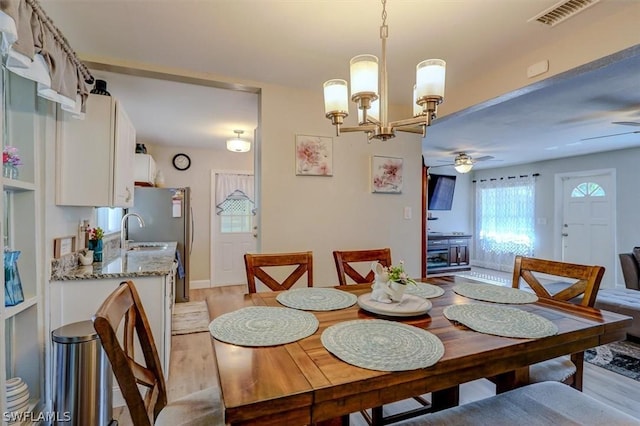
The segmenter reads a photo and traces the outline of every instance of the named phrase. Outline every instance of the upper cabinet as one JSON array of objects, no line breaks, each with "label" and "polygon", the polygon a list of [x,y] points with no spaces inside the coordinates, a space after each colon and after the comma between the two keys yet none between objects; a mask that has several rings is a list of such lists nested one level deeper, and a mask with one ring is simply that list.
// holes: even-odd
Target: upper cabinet
[{"label": "upper cabinet", "polygon": [[152,156],[148,154],[135,153],[135,184],[139,186],[155,186],[156,172],[156,164]]},{"label": "upper cabinet", "polygon": [[110,207],[131,207],[133,203],[134,174],[135,130],[123,107],[116,98],[109,96],[90,94],[86,105],[86,115],[83,120],[74,118],[64,110],[58,109],[58,127],[56,157],[56,205]]}]

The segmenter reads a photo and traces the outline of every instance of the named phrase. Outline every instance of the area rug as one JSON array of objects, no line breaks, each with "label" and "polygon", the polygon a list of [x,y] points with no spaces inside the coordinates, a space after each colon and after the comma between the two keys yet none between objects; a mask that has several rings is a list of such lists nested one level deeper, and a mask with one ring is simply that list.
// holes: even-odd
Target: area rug
[{"label": "area rug", "polygon": [[585,351],[585,361],[633,379],[640,382],[640,344],[628,341],[622,341],[601,346]]},{"label": "area rug", "polygon": [[495,284],[503,286],[511,286],[511,280],[495,275],[488,273],[479,272],[471,271],[466,271],[468,272],[455,273],[455,275],[464,278],[468,278],[474,280],[479,281],[490,284]]},{"label": "area rug", "polygon": [[205,301],[198,301],[194,302],[176,303],[173,308],[172,325],[172,335],[188,334],[192,333],[208,331],[208,326],[210,322],[208,309]]}]

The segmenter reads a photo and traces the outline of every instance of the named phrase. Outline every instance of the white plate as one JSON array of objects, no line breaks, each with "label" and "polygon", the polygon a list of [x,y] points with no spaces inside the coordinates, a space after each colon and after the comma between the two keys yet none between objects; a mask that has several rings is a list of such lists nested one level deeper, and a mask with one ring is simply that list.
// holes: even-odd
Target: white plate
[{"label": "white plate", "polygon": [[432,303],[427,299],[414,295],[404,294],[400,302],[382,303],[371,299],[371,293],[367,293],[358,297],[358,304],[362,309],[375,314],[399,317],[408,317],[422,315],[428,312],[432,307]]}]

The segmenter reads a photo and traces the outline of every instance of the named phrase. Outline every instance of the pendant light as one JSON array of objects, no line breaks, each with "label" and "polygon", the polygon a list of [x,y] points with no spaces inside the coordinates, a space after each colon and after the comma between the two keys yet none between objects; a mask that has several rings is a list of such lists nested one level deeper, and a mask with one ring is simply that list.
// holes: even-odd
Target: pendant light
[{"label": "pendant light", "polygon": [[251,143],[249,141],[239,138],[245,132],[242,130],[234,130],[234,133],[236,133],[236,138],[230,139],[226,141],[226,146],[229,151],[236,152],[246,152],[250,151],[251,147]]}]

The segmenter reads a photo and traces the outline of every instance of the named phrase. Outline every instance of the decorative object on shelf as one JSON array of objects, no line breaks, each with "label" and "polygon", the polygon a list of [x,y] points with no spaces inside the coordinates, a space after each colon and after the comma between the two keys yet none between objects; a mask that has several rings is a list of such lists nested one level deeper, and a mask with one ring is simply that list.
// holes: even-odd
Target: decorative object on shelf
[{"label": "decorative object on shelf", "polygon": [[402,192],[403,180],[403,159],[401,158],[378,156],[372,156],[371,169],[371,179],[372,191],[374,193],[393,193],[398,194]]},{"label": "decorative object on shelf", "polygon": [[28,385],[19,377],[15,377],[6,380],[6,389],[7,403],[6,408],[8,412],[15,413],[19,413],[24,411],[28,408],[30,395]]},{"label": "decorative object on shelf", "polygon": [[24,301],[24,297],[17,265],[17,261],[21,252],[19,251],[13,251],[5,249],[4,256],[4,280],[5,306],[14,306]]},{"label": "decorative object on shelf", "polygon": [[101,227],[97,227],[95,228],[90,228],[88,232],[89,233],[88,246],[89,250],[93,250],[93,262],[102,262],[103,258],[103,239],[104,233]]},{"label": "decorative object on shelf", "polygon": [[96,79],[94,88],[90,91],[91,94],[95,94],[107,96],[111,96],[110,94],[107,90],[107,82],[104,80]]},{"label": "decorative object on shelf", "polygon": [[230,139],[226,141],[226,146],[229,151],[242,153],[250,151],[251,145],[250,141],[239,138],[245,132],[242,130],[234,130],[234,133],[236,133],[236,138]]},{"label": "decorative object on shelf", "polygon": [[295,145],[296,151],[296,175],[325,176],[333,176],[332,163],[332,145],[333,139],[329,137],[302,135],[296,135]]},{"label": "decorative object on shelf", "polygon": [[372,286],[372,292],[371,299],[378,302],[385,303],[399,302],[402,300],[407,284],[415,285],[416,283],[413,279],[409,278],[404,270],[404,263],[402,260],[398,266],[385,267],[377,261],[371,263],[371,268],[374,273],[374,282]]},{"label": "decorative object on shelf", "polygon": [[[445,61],[438,59],[431,59],[420,62],[416,68],[416,83],[413,88],[413,118],[388,122],[387,74],[386,57],[386,42],[388,35],[386,0],[382,0],[382,23],[380,27],[381,51],[381,62],[379,71],[377,57],[373,55],[358,55],[350,60],[351,85],[351,100],[355,102],[362,114],[357,127],[341,127],[349,112],[347,81],[340,79],[327,80],[324,84],[325,115],[336,128],[336,135],[340,137],[340,132],[364,131],[370,140],[374,138],[385,141],[394,137],[396,130],[420,134],[425,137],[427,128],[436,117],[437,105],[441,103],[444,97],[445,77]],[[374,113],[377,107],[379,116]]]},{"label": "decorative object on shelf", "polygon": [[147,150],[145,144],[140,143],[136,143],[135,152],[135,153],[146,154],[147,154]]},{"label": "decorative object on shelf", "polygon": [[17,166],[22,165],[21,158],[20,159],[18,148],[11,146],[5,146],[3,150],[3,177],[13,179],[17,179],[19,176],[19,171]]}]

